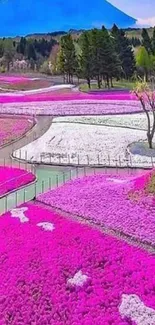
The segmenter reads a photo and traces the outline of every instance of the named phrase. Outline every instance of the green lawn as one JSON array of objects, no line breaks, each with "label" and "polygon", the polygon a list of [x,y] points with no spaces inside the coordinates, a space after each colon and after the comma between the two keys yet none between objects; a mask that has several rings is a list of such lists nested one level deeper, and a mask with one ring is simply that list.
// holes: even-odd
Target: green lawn
[{"label": "green lawn", "polygon": [[[135,84],[135,82],[128,81],[124,80],[120,81],[113,81],[114,88],[111,89],[127,89],[132,90],[134,88]],[[102,88],[102,90],[106,90],[108,89],[103,86],[100,90],[99,88],[98,90],[97,83],[92,83],[91,86],[91,90],[96,90],[100,91]],[[86,84],[81,84],[79,88],[81,92],[82,91],[89,91],[88,85],[85,83]]]}]

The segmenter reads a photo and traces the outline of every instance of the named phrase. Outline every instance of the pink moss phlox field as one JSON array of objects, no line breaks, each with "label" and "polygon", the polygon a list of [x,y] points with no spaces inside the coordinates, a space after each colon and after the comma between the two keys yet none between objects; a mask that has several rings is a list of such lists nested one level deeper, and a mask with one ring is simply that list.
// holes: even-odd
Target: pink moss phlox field
[{"label": "pink moss phlox field", "polygon": [[35,180],[35,175],[22,169],[9,167],[4,167],[0,166],[0,196],[4,195],[5,194],[10,191],[14,190],[31,182]]},{"label": "pink moss phlox field", "polygon": [[149,177],[149,173],[143,174],[145,175],[131,178],[127,176],[101,175],[97,175],[75,180],[67,183],[61,187],[39,196],[37,200],[71,213],[78,215],[109,228],[123,233],[143,242],[152,243],[150,244],[155,245],[155,200],[154,195],[141,189],[147,184]]},{"label": "pink moss phlox field", "polygon": [[32,94],[30,95],[21,95],[19,96],[15,94],[11,96],[10,95],[6,95],[0,94],[0,103],[22,102],[26,102],[47,101],[59,101],[82,100],[94,100],[98,101],[103,100],[122,100],[120,101],[129,100],[136,100],[136,98],[133,94],[129,93],[123,93],[125,92],[119,93],[107,93],[99,95],[76,92],[78,93],[71,92],[65,93],[63,94],[58,92],[58,93],[51,92],[51,93]]},{"label": "pink moss phlox field", "polygon": [[17,139],[23,135],[33,126],[33,122],[30,118],[14,116],[12,117],[7,116],[6,118],[5,116],[0,118],[0,146],[4,145],[8,143]]},{"label": "pink moss phlox field", "polygon": [[[8,324],[15,325],[26,325],[31,324],[46,325],[133,325],[129,319],[123,319],[120,314],[119,309],[122,298],[122,294],[136,294],[146,306],[155,309],[155,258],[140,249],[130,246],[126,243],[105,235],[86,226],[76,223],[46,209],[38,204],[30,203],[23,205],[28,208],[24,215],[29,218],[29,222],[21,223],[18,218],[12,218],[10,212],[0,218],[0,250],[1,272],[0,297],[0,325]],[[70,285],[68,282],[79,270],[89,278],[82,286]],[[55,228],[52,232],[44,230],[36,225],[39,222],[51,222]]]},{"label": "pink moss phlox field", "polygon": [[12,76],[0,75],[0,83],[2,80],[2,82],[15,84],[18,83],[22,83],[22,82],[31,80],[30,78],[21,76]]}]

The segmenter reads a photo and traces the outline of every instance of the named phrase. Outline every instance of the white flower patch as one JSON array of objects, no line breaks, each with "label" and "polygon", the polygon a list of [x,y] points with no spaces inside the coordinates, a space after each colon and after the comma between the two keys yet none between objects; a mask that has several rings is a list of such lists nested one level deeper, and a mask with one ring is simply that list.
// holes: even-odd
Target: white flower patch
[{"label": "white flower patch", "polygon": [[[130,128],[143,130],[147,130],[147,123],[146,114],[144,113],[137,113],[139,114],[134,114],[128,115],[130,114],[116,115],[111,115],[105,116],[107,115],[93,116],[66,116],[54,118],[53,122],[58,123],[62,122],[69,123],[78,123],[104,125],[111,126],[126,127]],[[152,120],[152,116],[150,116],[151,118],[151,122]]]},{"label": "white flower patch", "polygon": [[90,125],[86,125],[74,123],[54,123],[44,135],[38,139],[24,147],[14,152],[14,156],[17,158],[21,158],[32,162],[54,164],[63,164],[70,165],[68,164],[79,165],[95,165],[116,167],[117,166],[126,167],[130,166],[143,168],[144,167],[152,167],[152,161],[150,157],[130,154],[127,149],[131,143],[141,141],[146,141],[146,131],[141,130],[118,127]]},{"label": "white flower patch", "polygon": [[107,182],[108,181],[118,184],[127,183],[128,181],[129,180],[124,180],[113,178],[107,178]]},{"label": "white flower patch", "polygon": [[79,271],[74,275],[75,276],[69,279],[68,278],[68,282],[67,280],[68,284],[82,287],[86,282],[88,280],[88,276],[82,273],[81,269],[80,271]]},{"label": "white flower patch", "polygon": [[146,306],[145,305],[140,299],[137,295],[131,295],[123,294],[122,296],[122,300],[121,304],[119,308],[119,311],[123,319],[124,318],[128,317],[131,321],[136,323],[136,325],[155,325],[155,310]]},{"label": "white flower patch", "polygon": [[17,208],[13,209],[10,211],[11,215],[11,217],[18,218],[19,218],[20,222],[22,223],[29,222],[29,218],[26,216],[25,216],[24,212],[28,210],[28,209],[27,207],[23,207],[21,208]]},{"label": "white flower patch", "polygon": [[49,222],[39,222],[41,223],[37,223],[37,227],[38,226],[42,228],[46,231],[51,231],[52,232],[55,228],[54,224],[53,224]]}]

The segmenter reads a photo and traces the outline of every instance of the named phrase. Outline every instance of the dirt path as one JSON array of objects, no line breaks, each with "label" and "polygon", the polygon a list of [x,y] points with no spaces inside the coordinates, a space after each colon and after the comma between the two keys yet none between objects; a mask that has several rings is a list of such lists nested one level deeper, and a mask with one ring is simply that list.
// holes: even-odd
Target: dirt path
[{"label": "dirt path", "polygon": [[16,141],[15,143],[8,145],[0,150],[0,159],[5,159],[3,158],[9,159],[13,151],[18,149],[26,145],[36,139],[43,135],[49,128],[52,122],[52,119],[54,119],[50,116],[38,116],[36,125],[29,131],[27,133],[22,139]]}]

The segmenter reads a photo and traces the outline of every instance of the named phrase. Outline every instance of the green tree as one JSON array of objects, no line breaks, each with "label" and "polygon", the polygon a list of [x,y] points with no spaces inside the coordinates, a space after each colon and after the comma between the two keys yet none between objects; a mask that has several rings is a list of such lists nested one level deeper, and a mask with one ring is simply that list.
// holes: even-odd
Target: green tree
[{"label": "green tree", "polygon": [[13,43],[14,42],[10,39],[5,39],[4,42],[4,60],[6,64],[8,72],[9,70],[10,64],[13,60],[15,53],[15,49]]},{"label": "green tree", "polygon": [[102,37],[101,46],[101,56],[100,54],[101,60],[101,64],[102,78],[105,78],[108,88],[111,86],[111,87],[113,87],[113,83],[112,81],[113,77],[119,78],[117,77],[120,75],[121,69],[121,63],[118,55],[115,49],[115,44],[114,40],[111,36],[109,32],[106,30],[104,26],[103,25],[101,32],[101,39]]},{"label": "green tree", "polygon": [[71,83],[72,81],[73,83],[73,76],[76,70],[77,64],[77,60],[75,46],[72,38],[70,34],[67,34],[61,38],[61,42],[60,44],[61,48],[59,58],[59,63],[60,69],[63,73],[65,76],[66,74],[67,82]]},{"label": "green tree", "polygon": [[103,55],[104,57],[103,50],[103,42],[102,44],[103,39],[101,33],[101,31],[97,29],[93,29],[91,32],[91,47],[92,63],[92,67],[93,77],[97,79],[98,87],[99,88],[101,88],[101,83],[102,79],[101,78],[103,70],[102,64],[103,62]]},{"label": "green tree", "polygon": [[27,41],[25,37],[21,37],[20,41],[17,46],[17,53],[20,53],[24,56],[26,52]]},{"label": "green tree", "polygon": [[142,47],[143,45],[149,54],[153,53],[152,45],[151,40],[151,39],[146,28],[143,28],[142,31]]},{"label": "green tree", "polygon": [[4,42],[1,38],[0,40],[0,58],[2,58],[4,53]]},{"label": "green tree", "polygon": [[155,132],[155,90],[154,85],[152,82],[149,86],[146,82],[138,82],[135,87],[134,92],[139,101],[140,101],[142,108],[146,115],[147,121],[147,138],[150,150],[151,149],[153,149],[153,139]]},{"label": "green tree", "polygon": [[40,72],[44,74],[50,75],[51,73],[49,66],[49,62],[48,61],[44,61],[40,69]]},{"label": "green tree", "polygon": [[86,31],[82,34],[80,41],[81,49],[80,63],[82,75],[82,77],[86,79],[89,88],[91,87],[92,69],[92,62],[91,47],[90,36],[90,32]]},{"label": "green tree", "polygon": [[36,54],[35,49],[33,43],[33,41],[29,40],[26,45],[26,49],[25,52],[27,53],[25,53],[28,60],[32,60],[36,61]]},{"label": "green tree", "polygon": [[58,53],[56,63],[56,70],[58,74],[63,74],[64,78],[64,83],[65,81],[65,59],[63,47],[60,47],[60,51]]},{"label": "green tree", "polygon": [[144,81],[147,81],[148,80],[148,76],[150,68],[150,66],[151,64],[149,55],[145,47],[143,46],[141,46],[138,51],[136,57],[136,63],[137,67],[141,69],[143,73],[144,77]]},{"label": "green tree", "polygon": [[118,76],[118,74],[120,70],[120,61],[118,56],[115,50],[114,43],[114,42],[109,33],[104,26],[103,26],[101,30],[94,29],[91,33],[91,44],[92,50],[91,54],[92,58],[92,65],[93,77],[97,78],[98,88],[102,87],[101,86],[102,80],[106,80],[106,83],[109,89],[110,86],[110,80],[111,82],[111,86],[113,86],[112,82],[112,78]]},{"label": "green tree", "polygon": [[115,45],[115,50],[119,57],[121,63],[123,76],[127,79],[130,79],[133,75],[135,71],[135,62],[134,53],[130,44],[130,42],[126,36],[124,31],[121,29],[120,29],[114,24],[113,28],[112,29],[111,34],[114,39]]},{"label": "green tree", "polygon": [[153,30],[152,43],[152,51],[155,56],[155,26]]}]

